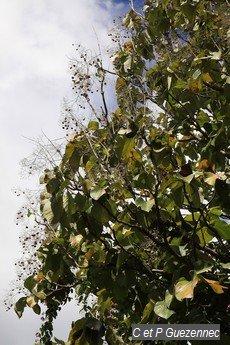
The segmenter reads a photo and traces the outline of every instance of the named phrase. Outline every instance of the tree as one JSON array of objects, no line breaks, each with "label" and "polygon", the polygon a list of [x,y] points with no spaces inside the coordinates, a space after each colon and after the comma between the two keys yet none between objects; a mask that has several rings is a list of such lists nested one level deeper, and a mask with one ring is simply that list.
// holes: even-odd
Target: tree
[{"label": "tree", "polygon": [[[114,70],[109,71],[104,66],[101,57],[91,58],[85,53],[81,55],[88,67],[84,68],[75,62],[71,64],[73,87],[85,102],[83,106],[96,117],[80,125],[68,107],[63,126],[72,127],[60,164],[46,170],[40,180],[44,187],[40,197],[40,219],[36,218],[45,236],[35,254],[41,266],[23,282],[28,294],[18,300],[15,306],[16,313],[21,316],[25,307],[29,305],[39,315],[41,304],[46,305],[45,321],[41,327],[41,344],[52,344],[52,323],[62,305],[68,302],[70,293],[74,288],[78,300],[84,304],[85,317],[73,323],[67,344],[102,344],[104,338],[109,345],[131,344],[131,324],[139,323],[221,323],[221,335],[230,335],[229,285],[230,195],[229,140],[230,136],[229,99],[230,90],[229,61],[229,1],[187,0],[147,0],[140,14],[133,7],[123,20],[123,32],[114,38],[119,48],[112,58]],[[110,111],[105,92],[106,79],[111,75],[115,77],[116,110]],[[101,97],[101,103],[95,104],[91,94],[93,83]],[[159,112],[154,111],[154,105],[158,105]],[[87,68],[95,69],[94,76]],[[65,342],[55,340],[58,345]]]}]

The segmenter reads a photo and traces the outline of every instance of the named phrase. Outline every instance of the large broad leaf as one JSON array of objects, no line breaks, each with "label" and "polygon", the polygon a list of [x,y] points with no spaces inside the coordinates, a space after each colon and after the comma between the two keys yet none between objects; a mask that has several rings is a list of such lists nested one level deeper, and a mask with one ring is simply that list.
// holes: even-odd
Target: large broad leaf
[{"label": "large broad leaf", "polygon": [[217,218],[212,222],[212,224],[214,227],[215,232],[217,232],[220,237],[225,240],[230,240],[230,224],[227,223]]},{"label": "large broad leaf", "polygon": [[70,240],[71,246],[77,248],[77,249],[81,247],[80,246],[83,241],[83,236],[81,234],[75,235],[71,234],[70,236]]},{"label": "large broad leaf", "polygon": [[196,233],[197,233],[197,235],[199,239],[200,244],[202,245],[206,245],[208,243],[212,240],[214,236],[213,232],[212,232],[206,227],[201,227],[203,228],[199,228]]},{"label": "large broad leaf", "polygon": [[64,262],[62,254],[59,252],[56,254],[50,254],[47,258],[45,265],[45,268],[48,274],[51,281],[57,281],[62,274],[63,272],[63,268]]},{"label": "large broad leaf", "polygon": [[36,284],[36,282],[33,275],[31,276],[30,276],[26,279],[24,283],[24,287],[30,291],[30,293],[35,286]]},{"label": "large broad leaf", "polygon": [[169,309],[167,306],[165,301],[160,301],[155,304],[154,309],[155,314],[167,320],[168,319],[174,314],[176,313],[174,311]]},{"label": "large broad leaf", "polygon": [[135,146],[135,142],[134,138],[121,137],[123,138],[118,141],[117,150],[118,158],[123,160],[127,160],[131,158],[133,156],[132,152]]},{"label": "large broad leaf", "polygon": [[27,303],[26,299],[27,301],[27,298],[25,297],[23,297],[19,299],[16,303],[14,308],[16,313],[17,313],[17,314],[20,319],[22,315],[25,307],[26,307]]},{"label": "large broad leaf", "polygon": [[47,222],[52,223],[53,217],[54,217],[51,206],[51,202],[50,199],[44,199],[46,200],[42,201],[41,206],[41,210],[42,214],[46,221],[49,221]]},{"label": "large broad leaf", "polygon": [[181,301],[186,298],[193,298],[194,294],[194,289],[198,282],[199,282],[199,278],[198,277],[194,277],[191,281],[189,281],[184,278],[180,278],[180,280],[176,283],[175,288],[175,297],[180,301]]},{"label": "large broad leaf", "polygon": [[32,308],[35,314],[40,315],[41,313],[41,309],[39,305],[37,303],[36,306],[35,304],[33,308]]},{"label": "large broad leaf", "polygon": [[41,209],[43,217],[51,224],[57,224],[62,214],[63,208],[63,201],[62,197],[59,197],[53,196],[49,199],[46,199],[42,202]]},{"label": "large broad leaf", "polygon": [[155,202],[154,203],[154,199],[150,199],[146,201],[143,198],[139,197],[135,200],[136,207],[137,206],[141,208],[141,210],[148,212],[151,210]]},{"label": "large broad leaf", "polygon": [[204,180],[205,182],[206,183],[212,186],[214,186],[216,182],[216,180],[218,177],[217,175],[211,172],[208,172],[207,174],[206,172],[206,176]]},{"label": "large broad leaf", "polygon": [[90,195],[92,199],[97,200],[103,195],[106,193],[105,189],[99,186],[96,187],[90,191]]},{"label": "large broad leaf", "polygon": [[56,193],[58,190],[60,185],[60,181],[56,178],[53,178],[47,183],[46,188],[48,192],[48,193],[53,194],[51,193]]},{"label": "large broad leaf", "polygon": [[45,293],[43,292],[45,291],[37,291],[39,292],[33,291],[33,293],[36,297],[42,301],[46,300],[47,297]]},{"label": "large broad leaf", "polygon": [[165,296],[165,300],[164,300],[167,307],[169,308],[172,302],[173,298],[173,294],[171,294],[169,290],[166,290]]},{"label": "large broad leaf", "polygon": [[110,216],[105,207],[104,207],[97,202],[94,202],[94,204],[91,210],[91,216],[98,222],[104,225],[110,220]]},{"label": "large broad leaf", "polygon": [[73,172],[74,172],[79,169],[80,163],[81,158],[82,156],[80,151],[79,153],[79,149],[75,148],[69,160],[69,164]]},{"label": "large broad leaf", "polygon": [[77,340],[82,334],[85,326],[86,318],[82,318],[73,323],[72,328],[69,335],[68,339],[68,343],[71,345],[75,345],[75,340]]}]

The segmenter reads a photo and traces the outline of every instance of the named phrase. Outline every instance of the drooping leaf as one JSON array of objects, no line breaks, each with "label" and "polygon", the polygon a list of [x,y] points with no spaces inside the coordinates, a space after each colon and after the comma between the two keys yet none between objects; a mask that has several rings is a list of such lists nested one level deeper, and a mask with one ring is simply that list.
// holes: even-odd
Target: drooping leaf
[{"label": "drooping leaf", "polygon": [[14,309],[20,319],[22,315],[25,307],[26,307],[27,303],[26,300],[28,299],[25,297],[21,297],[16,303]]},{"label": "drooping leaf", "polygon": [[33,309],[34,313],[38,315],[42,314],[41,313],[41,307],[37,304],[35,304],[32,309]]},{"label": "drooping leaf", "polygon": [[229,288],[228,287],[221,285],[222,284],[218,281],[212,280],[205,278],[204,277],[205,282],[209,284],[209,285],[213,290],[216,294],[222,294],[226,291],[223,291]]},{"label": "drooping leaf", "polygon": [[199,279],[198,277],[194,277],[191,281],[189,281],[184,278],[180,278],[178,282],[176,283],[175,288],[175,297],[180,301],[181,301],[186,298],[193,298],[194,294],[194,289],[199,281]]}]

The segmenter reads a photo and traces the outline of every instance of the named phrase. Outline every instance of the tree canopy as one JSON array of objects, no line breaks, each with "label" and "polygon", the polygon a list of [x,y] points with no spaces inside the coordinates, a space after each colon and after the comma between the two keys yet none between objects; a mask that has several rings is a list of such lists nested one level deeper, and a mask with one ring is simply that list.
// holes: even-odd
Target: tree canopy
[{"label": "tree canopy", "polygon": [[[230,194],[229,140],[230,136],[230,85],[229,48],[230,38],[228,1],[188,0],[147,0],[140,14],[133,7],[123,18],[121,33],[113,38],[118,47],[112,57],[113,69],[107,71],[100,56],[92,59],[83,54],[83,60],[96,71],[93,75],[75,63],[71,64],[73,87],[85,102],[94,117],[81,123],[76,122],[67,138],[65,149],[59,164],[52,169],[46,169],[40,181],[44,188],[40,195],[40,216],[28,211],[28,217],[32,217],[40,224],[43,238],[35,254],[39,264],[37,271],[32,273],[23,281],[28,294],[19,299],[15,306],[16,313],[21,316],[25,307],[29,305],[38,315],[43,304],[46,308],[44,322],[41,327],[40,344],[99,345],[105,341],[110,345],[145,344],[131,340],[131,325],[135,323],[201,323],[220,324],[222,335],[228,336],[230,332],[229,284]],[[69,301],[72,290],[83,305],[85,317],[74,321],[67,342],[53,339],[52,324],[63,304]],[[110,111],[106,81],[110,75],[115,77],[113,92],[116,98],[116,108]],[[96,108],[91,95],[94,79],[102,102]],[[69,127],[74,120],[69,113],[63,123],[64,127]]]}]

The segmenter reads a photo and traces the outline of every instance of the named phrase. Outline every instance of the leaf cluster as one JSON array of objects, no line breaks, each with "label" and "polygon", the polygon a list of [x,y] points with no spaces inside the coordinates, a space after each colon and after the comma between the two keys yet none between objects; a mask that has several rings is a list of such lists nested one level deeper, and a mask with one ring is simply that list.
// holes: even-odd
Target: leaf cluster
[{"label": "leaf cluster", "polygon": [[[52,344],[52,322],[62,305],[68,301],[70,292],[75,289],[78,299],[84,304],[85,318],[76,321],[73,325],[67,344],[102,344],[104,338],[109,345],[131,343],[131,324],[136,323],[221,323],[221,333],[226,335],[230,333],[229,286],[230,195],[229,140],[230,136],[229,99],[230,84],[229,67],[229,34],[228,21],[229,5],[227,1],[147,0],[141,14],[132,9],[125,17],[123,23],[125,30],[130,30],[130,37],[113,57],[114,72],[106,71],[99,62],[99,78],[104,84],[104,75],[112,73],[116,74],[115,91],[118,107],[109,114],[102,88],[102,114],[107,121],[99,122],[100,116],[74,132],[66,143],[65,152],[59,165],[52,170],[47,170],[41,180],[45,190],[41,193],[40,211],[45,224],[44,230],[48,235],[37,251],[42,269],[24,282],[30,293],[18,301],[15,307],[20,317],[26,304],[39,314],[39,303],[47,304],[46,321],[42,329],[42,344]],[[156,115],[153,108],[157,105],[160,110]]]}]

